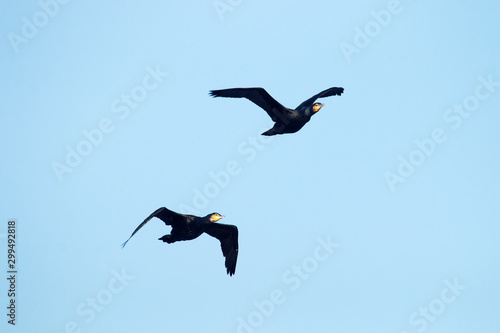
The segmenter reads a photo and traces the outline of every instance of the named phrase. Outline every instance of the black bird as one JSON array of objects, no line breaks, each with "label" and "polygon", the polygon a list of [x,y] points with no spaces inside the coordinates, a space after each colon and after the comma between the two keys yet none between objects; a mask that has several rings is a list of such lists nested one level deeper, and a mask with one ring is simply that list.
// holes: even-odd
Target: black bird
[{"label": "black bird", "polygon": [[277,101],[263,88],[257,87],[255,88],[238,88],[218,90],[211,90],[209,94],[213,97],[219,97],[246,98],[265,110],[275,123],[273,127],[261,135],[268,136],[289,133],[294,133],[298,131],[309,121],[312,116],[322,108],[324,104],[314,102],[319,98],[337,95],[341,95],[345,89],[338,87],[333,87],[325,90],[313,96],[302,103],[295,109],[286,108]]},{"label": "black bird", "polygon": [[122,244],[122,249],[134,234],[149,221],[154,217],[161,219],[166,225],[172,226],[171,233],[163,236],[158,239],[170,244],[177,241],[192,240],[204,233],[216,238],[220,241],[223,254],[225,258],[225,265],[227,272],[230,276],[235,273],[238,251],[238,231],[237,226],[218,223],[215,222],[225,217],[216,212],[203,217],[179,214],[164,207],[160,207],[147,218],[136,228],[127,241]]}]

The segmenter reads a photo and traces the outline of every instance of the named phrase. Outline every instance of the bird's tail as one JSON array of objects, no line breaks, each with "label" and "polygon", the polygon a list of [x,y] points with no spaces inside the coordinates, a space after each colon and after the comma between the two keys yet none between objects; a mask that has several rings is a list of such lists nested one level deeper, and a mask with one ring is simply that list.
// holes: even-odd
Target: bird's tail
[{"label": "bird's tail", "polygon": [[273,128],[270,129],[262,133],[262,135],[267,136],[272,136],[278,134],[276,133],[275,133]]},{"label": "bird's tail", "polygon": [[172,235],[168,234],[166,235],[165,235],[159,238],[158,240],[162,240],[162,241],[167,243],[170,244],[175,242],[177,241],[172,239]]}]

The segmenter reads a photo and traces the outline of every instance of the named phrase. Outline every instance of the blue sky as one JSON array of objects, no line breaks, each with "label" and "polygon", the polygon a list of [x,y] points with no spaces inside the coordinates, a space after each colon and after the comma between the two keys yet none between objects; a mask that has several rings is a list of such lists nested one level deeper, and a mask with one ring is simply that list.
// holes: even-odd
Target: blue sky
[{"label": "blue sky", "polygon": [[[497,2],[361,1],[202,1],[198,2],[158,1],[109,3],[45,0],[16,4],[0,1],[2,110],[1,153],[0,247],[7,258],[7,221],[17,220],[17,263],[16,327],[7,323],[8,281],[1,279],[2,332],[164,332],[384,332],[496,332],[500,329],[499,190],[499,152],[500,58]],[[160,206],[201,216],[216,211],[226,216],[223,222],[239,226],[240,251],[235,276],[227,277],[218,241],[206,235],[192,241],[166,245],[156,239],[170,231],[159,220],[151,221],[121,250],[120,245],[144,218]],[[212,89],[261,86],[287,107],[294,107],[314,94],[334,85],[346,88],[344,94],[319,100],[326,105],[299,133],[268,138],[259,135],[273,125],[264,111],[245,99],[212,99],[207,92]],[[7,275],[6,258],[1,273]]]}]

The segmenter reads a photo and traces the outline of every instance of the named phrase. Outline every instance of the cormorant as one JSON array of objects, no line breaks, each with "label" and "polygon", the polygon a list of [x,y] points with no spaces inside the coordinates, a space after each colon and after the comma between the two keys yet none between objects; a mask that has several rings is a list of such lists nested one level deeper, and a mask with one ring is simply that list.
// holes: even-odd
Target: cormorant
[{"label": "cormorant", "polygon": [[149,221],[154,217],[161,219],[166,225],[172,226],[171,233],[161,237],[158,239],[169,244],[178,241],[191,240],[197,238],[204,232],[216,238],[220,241],[223,254],[225,258],[225,266],[227,270],[227,274],[231,276],[235,273],[238,251],[238,231],[237,226],[218,223],[215,222],[225,217],[216,212],[203,217],[199,217],[191,215],[185,215],[174,212],[162,206],[154,212],[147,218],[136,228],[127,241],[122,244],[122,249],[134,234]]},{"label": "cormorant", "polygon": [[261,135],[270,136],[278,134],[293,133],[298,131],[309,121],[311,117],[322,108],[324,104],[314,102],[319,98],[342,94],[344,89],[340,87],[333,87],[325,90],[313,96],[302,103],[295,109],[286,108],[277,101],[263,88],[258,87],[254,88],[238,88],[218,90],[211,90],[209,94],[213,97],[219,97],[246,98],[265,110],[275,123],[273,127]]}]

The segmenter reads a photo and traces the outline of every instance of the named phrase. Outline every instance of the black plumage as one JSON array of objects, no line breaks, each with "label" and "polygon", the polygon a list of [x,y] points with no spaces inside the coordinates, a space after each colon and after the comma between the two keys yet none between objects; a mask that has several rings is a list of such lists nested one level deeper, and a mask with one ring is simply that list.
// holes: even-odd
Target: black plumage
[{"label": "black plumage", "polygon": [[178,241],[192,240],[204,233],[216,238],[220,241],[223,254],[225,258],[225,266],[229,275],[233,275],[235,271],[238,253],[238,231],[237,226],[218,223],[215,222],[225,217],[216,212],[203,217],[199,217],[191,215],[185,215],[174,212],[162,206],[154,212],[147,218],[136,228],[127,241],[122,244],[123,248],[133,235],[149,221],[154,217],[161,219],[166,225],[172,226],[171,233],[161,237],[158,239],[169,244]]},{"label": "black plumage", "polygon": [[209,95],[216,97],[246,98],[265,110],[275,123],[273,127],[261,135],[270,136],[278,134],[293,133],[298,131],[310,120],[312,116],[322,108],[324,104],[314,102],[319,98],[343,94],[344,89],[340,87],[333,87],[325,90],[313,96],[302,103],[295,109],[286,108],[277,101],[263,88],[255,87],[257,88],[238,88],[218,90],[211,90]]}]

